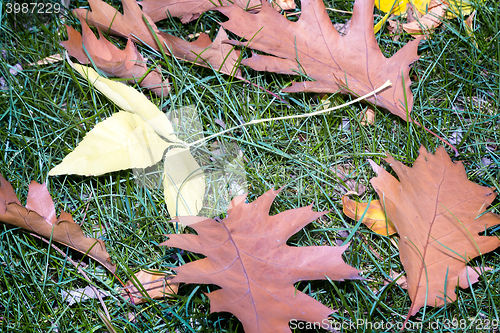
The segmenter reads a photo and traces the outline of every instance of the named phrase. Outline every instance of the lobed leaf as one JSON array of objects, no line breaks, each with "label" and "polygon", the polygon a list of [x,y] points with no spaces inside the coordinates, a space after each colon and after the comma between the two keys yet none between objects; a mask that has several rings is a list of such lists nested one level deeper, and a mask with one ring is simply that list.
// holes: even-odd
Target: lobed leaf
[{"label": "lobed leaf", "polygon": [[114,273],[116,269],[115,265],[111,263],[111,259],[102,240],[98,240],[90,237],[86,237],[78,224],[76,224],[71,215],[63,211],[57,219],[54,204],[45,184],[39,184],[33,181],[30,183],[26,206],[23,207],[17,197],[10,183],[0,174],[0,221],[26,230],[63,244],[89,256],[97,261]]}]

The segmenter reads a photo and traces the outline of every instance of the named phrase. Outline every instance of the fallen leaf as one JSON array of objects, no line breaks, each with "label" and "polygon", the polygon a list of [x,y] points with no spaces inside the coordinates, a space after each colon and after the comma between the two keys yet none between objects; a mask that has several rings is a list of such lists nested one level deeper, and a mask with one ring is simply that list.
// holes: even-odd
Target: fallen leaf
[{"label": "fallen leaf", "polygon": [[85,300],[99,298],[95,290],[96,290],[102,298],[110,296],[109,292],[99,289],[95,289],[89,286],[84,287],[86,288],[81,288],[69,291],[61,290],[61,294],[64,301],[68,302],[70,306],[76,303],[79,303]]},{"label": "fallen leaf", "polygon": [[61,54],[53,54],[53,55],[46,57],[36,62],[31,63],[27,66],[43,65],[46,65],[55,63],[59,62],[63,60],[63,58]]},{"label": "fallen leaf", "polygon": [[205,191],[205,176],[200,166],[196,161],[187,148],[174,148],[169,150],[165,156],[164,169],[164,189],[165,201],[169,209],[170,216],[196,215],[201,210]]},{"label": "fallen leaf", "polygon": [[474,32],[475,29],[474,24],[474,20],[476,13],[476,11],[473,11],[470,15],[464,22],[465,30],[468,37],[470,37],[470,38],[475,46],[478,47],[477,42],[475,39]]},{"label": "fallen leaf", "polygon": [[[169,282],[173,276],[165,273],[142,270],[134,274],[135,278],[128,281],[125,286],[126,294],[122,295],[129,300],[131,294],[133,304],[140,304],[145,302],[149,299],[160,299],[166,297],[172,297],[171,294],[177,294],[178,288],[178,284]],[[137,287],[138,283],[140,283],[139,290]],[[148,293],[144,296],[144,292]]]},{"label": "fallen leaf", "polygon": [[120,170],[135,168],[145,168],[155,164],[163,158],[165,150],[175,144],[166,141],[159,136],[151,126],[137,115],[124,111],[120,111],[96,125],[83,139],[73,151],[65,157],[59,165],[50,170],[49,175],[53,176],[67,174],[73,174],[89,176],[99,175]]},{"label": "fallen leaf", "polygon": [[334,93],[339,91],[360,96],[364,95],[383,85],[388,80],[392,81],[392,86],[366,100],[386,109],[407,121],[413,105],[413,98],[410,87],[411,81],[409,76],[410,64],[418,59],[417,50],[419,39],[411,41],[389,59],[385,57],[378,46],[373,30],[373,0],[356,0],[354,7],[350,28],[345,36],[341,36],[334,27],[321,0],[302,0],[302,13],[298,22],[293,22],[276,12],[267,2],[263,2],[261,11],[256,14],[246,12],[237,6],[223,7],[216,9],[229,18],[222,26],[249,42],[228,41],[232,44],[241,45],[272,55],[253,54],[251,58],[245,59],[241,63],[256,70],[295,75],[306,75],[316,81],[293,82],[291,87],[284,88],[284,92],[313,92]]},{"label": "fallen leaf", "polygon": [[260,0],[240,0],[232,1],[226,0],[222,1],[202,0],[143,0],[138,3],[146,14],[155,22],[160,21],[169,17],[180,17],[182,23],[187,23],[197,19],[201,14],[218,6],[226,6],[232,3],[246,10],[252,10],[260,8],[261,2]]},{"label": "fallen leaf", "polygon": [[[206,187],[204,197],[199,197],[198,204],[203,200],[203,210],[201,215],[211,218],[225,213],[232,198],[247,192],[247,184],[245,167],[247,163],[243,162],[243,153],[235,142],[231,143],[220,141],[212,141],[210,145],[203,142],[205,130],[198,111],[194,105],[189,105],[170,110],[167,115],[171,121],[178,138],[188,143],[199,142],[192,151],[193,156],[198,163],[203,166]],[[198,166],[194,165],[185,169],[184,173],[186,177],[196,177],[197,172],[199,174]],[[167,171],[175,167],[175,163],[168,162],[165,166],[165,175],[167,175]],[[187,210],[176,215],[191,215]],[[226,125],[221,121],[214,120],[223,127]],[[177,185],[182,185],[182,179],[179,179]],[[166,178],[165,185],[168,180]],[[178,201],[181,203],[182,199]]]},{"label": "fallen leaf", "polygon": [[375,0],[375,6],[382,11],[386,13],[392,13],[396,15],[401,15],[407,13],[407,5],[410,4],[412,5],[422,13],[426,13],[427,9],[431,0],[410,0],[394,0]]},{"label": "fallen leaf", "polygon": [[155,92],[158,96],[167,95],[169,91],[168,81],[164,81],[159,68],[149,71],[146,65],[146,61],[138,51],[133,42],[129,39],[125,49],[121,50],[105,38],[100,30],[98,40],[84,20],[80,20],[82,28],[82,35],[70,26],[66,26],[69,40],[59,43],[68,51],[70,55],[78,59],[81,64],[90,64],[89,56],[95,66],[107,74],[126,79],[131,83],[138,81],[140,86]]},{"label": "fallen leaf", "polygon": [[183,143],[175,135],[172,125],[164,113],[144,95],[135,89],[117,81],[114,81],[101,77],[96,71],[89,67],[76,64],[70,63],[73,68],[78,71],[80,75],[88,80],[91,85],[97,89],[124,111],[138,115],[143,121],[148,123],[160,136],[171,142]]},{"label": "fallen leaf", "polygon": [[429,10],[424,15],[417,19],[409,23],[403,24],[403,29],[408,33],[413,34],[417,34],[422,32],[427,33],[440,25],[444,16],[446,12],[447,7],[444,3],[439,0],[431,0],[429,4]]},{"label": "fallen leaf", "polygon": [[214,284],[223,288],[206,294],[210,299],[210,312],[226,311],[232,313],[241,321],[246,332],[291,332],[287,323],[292,319],[314,322],[326,320],[333,310],[294,288],[294,283],[304,280],[323,280],[328,279],[340,281],[347,279],[361,279],[358,270],[346,264],[342,259],[342,254],[349,245],[339,247],[319,246],[295,247],[286,245],[287,239],[307,225],[326,213],[312,211],[311,206],[286,211],[273,216],[268,216],[270,207],[279,191],[271,190],[251,203],[245,203],[246,195],[239,196],[232,200],[226,218],[219,222],[208,218],[190,216],[179,217],[175,222],[191,226],[198,234],[172,234],[167,241],[161,244],[203,254],[206,258],[175,268],[177,275],[171,282],[182,283]]},{"label": "fallen leaf", "polygon": [[495,198],[493,189],[478,185],[468,180],[465,170],[461,162],[452,162],[443,147],[438,148],[435,154],[428,153],[422,146],[419,156],[412,167],[406,167],[389,155],[386,159],[398,176],[399,181],[381,167],[370,161],[372,167],[378,176],[370,180],[385,208],[386,215],[394,224],[400,237],[399,245],[401,261],[406,271],[409,293],[412,303],[409,312],[409,316],[416,314],[422,306],[441,306],[456,299],[455,287],[465,288],[478,281],[479,275],[484,272],[485,268],[465,266],[472,259],[500,247],[500,240],[495,236],[480,236],[479,234],[490,227],[500,224],[500,216],[485,211]]},{"label": "fallen leaf", "polygon": [[[259,12],[261,5],[261,0],[241,0],[231,1],[227,0],[223,1],[199,0],[144,0],[139,2],[138,3],[144,12],[155,22],[160,21],[169,17],[180,17],[182,23],[187,23],[197,19],[201,14],[205,12],[221,6],[227,6],[234,4],[247,11],[254,12]],[[284,10],[292,10],[296,8],[294,0],[277,0],[273,2],[273,8],[279,11]]]},{"label": "fallen leaf", "polygon": [[[189,149],[183,148],[172,148],[172,146],[186,144],[175,135],[172,125],[165,114],[161,111],[141,93],[132,88],[121,83],[100,77],[95,71],[90,68],[76,64],[71,65],[83,76],[87,78],[91,84],[124,110],[114,114],[94,127],[84,138],[73,151],[64,158],[62,162],[49,172],[51,176],[64,174],[93,175],[101,175],[105,173],[132,168],[144,168],[154,165],[164,157],[165,173],[165,180],[164,184],[167,208],[171,216],[187,214],[197,214],[201,208],[205,187],[203,171],[191,155]],[[171,149],[164,155],[167,148]]]},{"label": "fallen leaf", "polygon": [[384,279],[384,286],[385,286],[391,283],[396,279],[397,279],[395,283],[401,287],[403,289],[407,290],[408,288],[407,280],[405,275],[400,275],[403,273],[398,273],[392,270],[391,270],[389,275],[390,277],[390,279]]},{"label": "fallen leaf", "polygon": [[54,203],[45,185],[32,181],[29,188],[26,206],[23,207],[17,197],[10,183],[0,174],[0,221],[14,226],[19,227],[70,247],[93,258],[114,273],[116,269],[115,265],[111,263],[111,258],[107,252],[103,241],[85,236],[79,225],[75,223],[70,214],[62,210],[58,219],[56,216]]},{"label": "fallen leaf", "polygon": [[339,197],[349,193],[355,194],[360,196],[365,192],[366,186],[362,182],[358,182],[352,178],[356,173],[352,165],[348,163],[343,163],[330,167],[330,170],[336,175],[337,179],[337,185],[334,189],[334,196]]},{"label": "fallen leaf", "polygon": [[371,125],[373,125],[375,122],[375,111],[370,106],[363,111],[362,112],[361,117],[360,124],[364,126]]},{"label": "fallen leaf", "polygon": [[153,48],[159,50],[155,37],[150,31],[148,25],[143,21],[146,20],[159,40],[166,54],[171,54],[177,58],[198,64],[198,65],[215,69],[216,71],[237,77],[241,77],[241,73],[237,66],[240,53],[231,46],[226,44],[222,44],[223,40],[227,39],[227,35],[223,29],[220,29],[216,39],[212,42],[206,34],[202,33],[195,42],[186,42],[180,38],[159,31],[151,18],[139,8],[138,4],[133,0],[122,0],[123,10],[124,14],[122,14],[110,5],[100,0],[88,0],[92,11],[82,8],[76,9],[72,12],[81,20],[85,20],[88,24],[96,27],[101,31],[125,37],[134,36],[134,40],[148,45]]},{"label": "fallen leaf", "polygon": [[478,4],[483,5],[485,2],[485,0],[477,0],[473,1],[467,0],[442,0],[448,4],[448,8],[447,17],[452,18],[459,16],[459,17],[463,17],[471,14],[474,10],[474,4]]},{"label": "fallen leaf", "polygon": [[374,200],[369,203],[362,203],[351,200],[346,194],[342,198],[343,210],[344,214],[357,222],[364,215],[362,222],[365,225],[379,235],[389,236],[396,233],[396,229],[391,220],[387,218],[382,206],[378,200]]}]

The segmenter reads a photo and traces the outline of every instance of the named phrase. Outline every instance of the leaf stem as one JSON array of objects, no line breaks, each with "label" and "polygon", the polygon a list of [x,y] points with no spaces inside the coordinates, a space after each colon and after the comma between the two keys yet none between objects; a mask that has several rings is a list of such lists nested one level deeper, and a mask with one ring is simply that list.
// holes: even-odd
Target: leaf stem
[{"label": "leaf stem", "polygon": [[187,144],[186,147],[191,147],[196,145],[201,144],[209,140],[222,135],[228,132],[250,125],[267,122],[281,120],[293,119],[298,118],[305,118],[314,116],[330,112],[350,105],[366,99],[378,93],[383,90],[392,85],[389,79],[383,85],[376,89],[364,95],[341,105],[336,106],[322,110],[315,111],[315,112],[296,115],[271,118],[255,119],[251,121],[228,129],[211,135],[191,143]]}]

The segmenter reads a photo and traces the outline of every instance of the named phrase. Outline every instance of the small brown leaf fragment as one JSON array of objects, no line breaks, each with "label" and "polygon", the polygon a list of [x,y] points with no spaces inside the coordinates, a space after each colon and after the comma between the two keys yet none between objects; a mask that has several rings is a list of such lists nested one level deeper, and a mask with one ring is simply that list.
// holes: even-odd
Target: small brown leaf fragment
[{"label": "small brown leaf fragment", "polygon": [[205,218],[178,219],[179,223],[187,222],[198,234],[168,234],[169,240],[161,244],[203,254],[207,257],[176,268],[177,274],[172,282],[215,284],[223,288],[207,294],[210,299],[210,313],[224,311],[233,313],[241,321],[246,332],[291,332],[288,325],[291,319],[313,322],[322,322],[334,311],[294,288],[294,283],[304,280],[323,280],[327,278],[338,281],[349,279],[361,279],[358,270],[346,264],[341,257],[349,245],[336,247],[328,246],[310,246],[298,247],[286,245],[287,240],[306,225],[322,216],[325,212],[313,212],[310,206],[285,211],[273,216],[268,215],[271,205],[279,191],[270,190],[251,203],[245,203],[246,194],[232,200],[226,218],[219,222]]},{"label": "small brown leaf fragment", "polygon": [[116,268],[107,252],[103,241],[85,236],[79,225],[75,223],[70,214],[62,211],[58,219],[55,214],[54,203],[44,184],[39,184],[33,181],[30,185],[28,195],[26,207],[23,207],[17,198],[11,185],[0,175],[0,221],[12,225],[19,227],[49,239],[51,238],[55,241],[61,243],[89,256],[97,261],[114,273]]},{"label": "small brown leaf fragment", "polygon": [[[133,304],[140,304],[146,302],[149,298],[154,299],[158,299],[166,297],[171,297],[172,294],[177,294],[178,288],[178,283],[170,283],[170,281],[173,276],[165,273],[142,270],[134,274],[137,280],[130,280],[125,284],[126,291],[125,298],[129,298],[131,294]],[[140,291],[136,286],[138,280],[142,284]],[[147,296],[143,295],[142,290],[147,291]]]},{"label": "small brown leaf fragment", "polygon": [[375,122],[375,111],[370,107],[369,107],[362,111],[361,116],[360,124],[364,126],[371,125],[373,125]]},{"label": "small brown leaf fragment", "polygon": [[429,5],[428,12],[424,15],[408,23],[403,24],[403,28],[407,33],[412,34],[427,33],[431,31],[437,27],[442,23],[442,19],[446,13],[447,7],[444,3],[438,0],[432,0]]},{"label": "small brown leaf fragment", "polygon": [[[371,183],[385,206],[386,215],[394,224],[400,237],[399,245],[401,261],[406,271],[409,293],[412,303],[409,312],[410,316],[416,314],[422,306],[444,306],[444,296],[447,302],[456,300],[455,288],[459,286],[465,288],[477,281],[479,276],[473,268],[465,265],[473,258],[494,250],[500,246],[500,240],[494,236],[479,236],[480,233],[493,226],[500,224],[500,216],[485,211],[496,197],[493,189],[476,184],[468,180],[465,170],[461,162],[452,162],[443,147],[438,148],[435,154],[431,154],[421,147],[419,156],[412,167],[406,167],[389,155],[386,160],[398,176],[399,180],[391,175],[381,167],[370,161],[372,167],[378,176],[371,179]],[[476,270],[480,273],[484,272],[484,268]]]},{"label": "small brown leaf fragment", "polygon": [[418,38],[408,43],[394,55],[388,59],[383,55],[377,43],[373,29],[374,0],[356,0],[349,29],[345,36],[341,36],[332,23],[322,0],[302,0],[302,13],[298,21],[293,22],[276,12],[267,2],[263,0],[261,12],[255,14],[249,13],[234,5],[216,8],[230,19],[220,24],[225,28],[248,41],[246,42],[228,41],[232,44],[240,45],[264,52],[271,55],[253,54],[251,58],[244,59],[241,63],[257,70],[293,75],[303,74],[315,80],[295,82],[284,90],[286,92],[351,93],[358,96],[362,96],[383,85],[389,79],[393,85],[366,100],[386,109],[405,120],[410,113],[413,105],[413,97],[410,87],[411,81],[409,75],[410,65],[418,59],[417,50],[419,42]]},{"label": "small brown leaf fragment", "polygon": [[408,289],[407,280],[405,275],[399,276],[402,274],[391,270],[389,276],[390,274],[390,279],[384,279],[384,287],[392,282],[397,278],[397,280],[395,283],[401,287],[401,288],[406,290]]},{"label": "small brown leaf fragment", "polygon": [[81,20],[85,20],[89,25],[95,26],[98,30],[123,37],[136,36],[135,41],[144,43],[155,49],[160,50],[155,39],[144,19],[148,22],[167,55],[171,54],[179,59],[195,63],[201,66],[214,68],[216,71],[237,77],[242,77],[237,65],[240,52],[234,49],[230,45],[222,44],[223,40],[227,39],[227,35],[221,28],[213,44],[210,40],[207,35],[202,33],[196,42],[187,42],[182,39],[163,32],[160,32],[151,18],[139,8],[138,4],[133,0],[122,0],[123,8],[123,15],[114,8],[101,0],[89,0],[90,10],[82,8],[76,9],[72,12]]},{"label": "small brown leaf fragment", "polygon": [[159,67],[148,73],[146,61],[138,51],[131,39],[129,39],[125,49],[121,50],[105,38],[99,29],[99,38],[98,40],[84,20],[80,19],[82,30],[82,35],[71,27],[66,26],[69,39],[60,43],[68,52],[72,56],[78,59],[81,64],[90,64],[89,55],[96,67],[113,76],[128,79],[129,83],[133,83],[139,79],[139,85],[154,92],[159,96],[165,96],[169,91],[168,80],[163,80]]}]

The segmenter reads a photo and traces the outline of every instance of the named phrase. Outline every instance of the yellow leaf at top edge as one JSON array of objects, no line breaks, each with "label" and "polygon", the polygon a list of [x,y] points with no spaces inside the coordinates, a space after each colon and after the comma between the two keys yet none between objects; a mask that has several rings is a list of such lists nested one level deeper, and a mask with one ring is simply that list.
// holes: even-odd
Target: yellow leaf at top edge
[{"label": "yellow leaf at top edge", "polygon": [[407,4],[411,2],[417,10],[418,9],[422,14],[426,13],[429,6],[430,0],[375,0],[375,6],[382,11],[386,13],[390,12],[396,15],[400,15],[406,13],[407,9]]},{"label": "yellow leaf at top edge", "polygon": [[342,196],[343,211],[347,216],[356,221],[358,221],[366,210],[362,223],[372,230],[376,233],[381,235],[388,236],[395,234],[397,231],[394,225],[386,216],[383,208],[378,200],[371,201],[367,211],[368,203],[360,203],[350,199],[347,195]]},{"label": "yellow leaf at top edge", "polygon": [[[471,1],[465,0],[447,0],[448,4],[447,18],[451,19],[456,17],[459,16],[467,16],[471,14],[474,10],[473,4]],[[480,4],[485,4],[485,0],[482,0]]]}]

